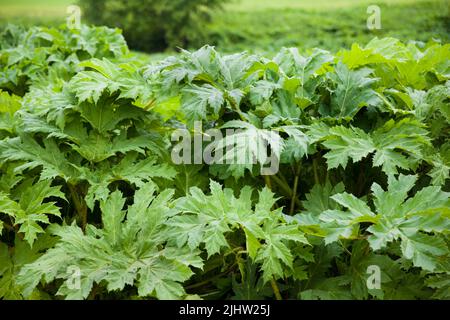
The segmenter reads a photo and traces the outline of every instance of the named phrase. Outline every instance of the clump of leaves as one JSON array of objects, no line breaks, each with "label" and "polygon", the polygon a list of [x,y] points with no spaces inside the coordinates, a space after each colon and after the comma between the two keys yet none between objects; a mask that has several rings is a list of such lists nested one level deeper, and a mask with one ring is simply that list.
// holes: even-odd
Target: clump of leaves
[{"label": "clump of leaves", "polygon": [[[449,132],[450,44],[406,45],[395,39],[375,39],[363,48],[357,44],[335,55],[317,48],[304,55],[294,48],[281,50],[273,59],[245,53],[222,55],[209,46],[145,66],[127,55],[127,49],[117,31],[83,27],[81,31],[54,29],[34,29],[24,34],[12,26],[5,32],[0,57],[0,147],[0,294],[4,298],[53,298],[84,299],[118,297],[180,299],[188,297],[238,299],[252,298],[349,299],[448,299],[450,190],[449,181],[450,157]],[[207,129],[234,130],[235,145],[224,139],[215,141],[216,151],[250,156],[253,162],[244,164],[174,164],[171,159],[171,133],[181,127],[194,135],[207,136]],[[269,156],[256,148],[261,146],[278,160],[279,170],[268,176],[261,169]],[[367,288],[367,269],[372,266],[380,267],[381,288]],[[73,61],[63,67],[56,58]],[[30,68],[36,58],[42,68]]]}]

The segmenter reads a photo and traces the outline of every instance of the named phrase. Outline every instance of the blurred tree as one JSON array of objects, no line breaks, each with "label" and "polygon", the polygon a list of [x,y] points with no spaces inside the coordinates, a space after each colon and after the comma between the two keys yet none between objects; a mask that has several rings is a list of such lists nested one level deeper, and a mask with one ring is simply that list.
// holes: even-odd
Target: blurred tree
[{"label": "blurred tree", "polygon": [[201,46],[206,35],[205,24],[211,20],[213,11],[220,8],[228,0],[79,0],[80,4],[83,9],[83,17],[93,24],[122,28],[130,48],[150,52],[161,51],[168,48],[194,46]]}]

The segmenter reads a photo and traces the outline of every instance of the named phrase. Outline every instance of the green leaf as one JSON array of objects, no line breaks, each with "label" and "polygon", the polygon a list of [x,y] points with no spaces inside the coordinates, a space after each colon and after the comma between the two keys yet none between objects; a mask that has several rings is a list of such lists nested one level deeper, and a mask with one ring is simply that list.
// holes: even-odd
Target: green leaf
[{"label": "green leaf", "polygon": [[51,197],[65,199],[64,195],[60,191],[60,187],[51,187],[49,181],[43,181],[33,184],[31,180],[26,180],[18,186],[13,195],[8,195],[0,192],[0,211],[12,217],[15,225],[20,225],[19,232],[24,234],[24,238],[32,247],[39,233],[44,233],[44,230],[40,224],[49,224],[48,215],[52,215],[60,217],[60,208],[55,205],[55,202],[48,202],[47,199]]},{"label": "green leaf", "polygon": [[204,84],[206,85],[200,86],[194,85],[183,90],[183,97],[181,107],[184,113],[187,120],[192,121],[206,119],[208,114],[212,114],[213,116],[217,117],[221,108],[224,103],[224,97],[222,92],[216,88],[208,84]]},{"label": "green leaf", "polygon": [[401,246],[402,252],[405,258],[412,260],[415,266],[420,267],[426,270],[433,271],[438,263],[438,257],[448,255],[449,251],[447,246],[444,240],[438,237],[420,233],[416,233],[401,237],[402,241]]},{"label": "green leaf", "polygon": [[344,184],[340,183],[334,186],[327,180],[324,185],[318,184],[314,185],[314,186],[306,196],[306,200],[302,202],[304,209],[305,207],[306,212],[311,214],[315,216],[318,216],[325,211],[331,209],[336,209],[340,207],[335,202],[331,200],[331,196],[345,191]]},{"label": "green leaf", "polygon": [[345,193],[341,193],[339,194],[333,195],[331,198],[338,203],[344,207],[346,207],[353,215],[361,217],[368,216],[373,217],[374,215],[371,210],[364,201],[361,200],[357,198],[351,194]]},{"label": "green leaf", "polygon": [[[415,265],[431,271],[435,270],[438,257],[449,253],[448,249],[444,242],[436,236],[431,237],[421,233],[422,231],[440,233],[447,229],[450,225],[448,217],[448,194],[442,191],[437,187],[425,187],[407,200],[408,193],[414,185],[417,177],[400,175],[397,179],[390,176],[388,190],[384,191],[378,184],[373,184],[372,189],[377,216],[377,220],[370,221],[374,224],[367,229],[370,233],[368,240],[371,246],[375,250],[383,248],[390,242],[401,239],[402,251],[406,258],[411,259]],[[429,240],[429,246],[425,243]]]},{"label": "green leaf", "polygon": [[303,300],[350,300],[353,298],[349,289],[348,290],[348,286],[351,280],[348,276],[340,276],[336,277],[323,279],[315,285],[313,289],[304,290],[300,294],[299,298]]},{"label": "green leaf", "polygon": [[111,85],[111,81],[103,75],[97,72],[91,71],[85,71],[74,76],[71,81],[72,89],[75,93],[80,102],[91,101],[97,103],[101,96],[104,91]]},{"label": "green leaf", "polygon": [[[47,235],[43,235],[35,242],[33,248],[25,241],[21,240],[20,237],[16,236],[13,248],[9,248],[6,244],[0,242],[0,298],[7,300],[19,300],[23,299],[22,292],[25,288],[18,282],[18,276],[23,266],[33,262],[41,255],[40,251],[44,250],[52,245],[55,241]],[[41,299],[46,296],[42,294],[37,290],[30,289],[31,297],[35,299]]]},{"label": "green leaf", "polygon": [[336,65],[334,73],[328,75],[335,85],[335,88],[332,88],[331,102],[330,106],[322,105],[319,111],[322,116],[333,117],[340,119],[352,119],[363,106],[375,106],[379,101],[375,91],[371,87],[373,83],[377,81],[377,79],[368,77],[374,72],[370,69],[361,69],[357,71],[350,71],[345,64],[340,62]]},{"label": "green leaf", "polygon": [[122,160],[112,167],[110,165],[103,163],[93,170],[83,167],[77,167],[79,174],[79,178],[88,181],[90,186],[86,200],[89,208],[93,209],[96,200],[105,200],[109,193],[108,187],[114,182],[119,181],[123,181],[138,187],[142,186],[156,178],[161,178],[169,180],[173,179],[176,175],[176,171],[171,167],[165,163],[161,164],[157,164],[157,160],[153,157],[149,157],[143,160],[139,160],[138,153],[129,152]]},{"label": "green leaf", "polygon": [[284,274],[283,264],[291,270],[293,267],[293,256],[286,242],[289,240],[300,243],[309,244],[309,243],[297,225],[279,225],[268,223],[264,225],[265,239],[265,243],[258,252],[255,262],[262,262],[261,268],[263,272],[263,278],[265,282],[267,282],[274,278],[282,278]]},{"label": "green leaf", "polygon": [[[364,202],[346,193],[335,195],[331,197],[349,211],[329,210],[321,214],[320,219],[327,223],[333,222],[337,227],[348,228],[352,226],[357,226],[361,223],[370,223],[368,240],[372,249],[377,250],[384,248],[389,243],[400,239],[403,254],[407,259],[411,259],[416,266],[432,271],[436,268],[439,259],[449,254],[447,246],[443,240],[439,238],[438,234],[447,230],[450,225],[448,205],[448,193],[443,192],[437,187],[426,187],[419,191],[412,197],[408,199],[408,193],[413,187],[418,177],[412,176],[399,175],[398,179],[392,176],[389,177],[388,190],[384,191],[377,183],[373,184],[372,189],[376,216]],[[435,232],[434,236],[427,235],[421,232]],[[336,237],[332,237],[333,242],[338,239]],[[324,228],[329,227],[325,223]],[[344,237],[350,237],[349,233]]]},{"label": "green leaf", "polygon": [[380,128],[375,131],[372,136],[374,142],[377,150],[374,155],[373,162],[374,166],[382,166],[383,171],[388,175],[397,173],[397,167],[405,169],[409,169],[413,168],[418,159],[422,158],[422,149],[429,144],[428,132],[418,121],[407,119],[396,122],[391,119]]},{"label": "green leaf", "polygon": [[375,150],[374,144],[369,134],[365,133],[363,130],[356,128],[346,128],[342,126],[334,127],[329,130],[329,137],[322,143],[326,148],[331,149],[325,156],[329,169],[336,168],[339,166],[346,167],[348,162],[348,158],[352,158],[353,162],[357,162],[366,157]]},{"label": "green leaf", "polygon": [[143,116],[142,112],[137,108],[126,105],[113,105],[110,101],[106,100],[102,101],[96,105],[82,104],[80,107],[80,112],[82,117],[88,122],[101,134],[105,134],[109,131],[113,131],[119,123],[126,119],[137,119]]},{"label": "green leaf", "polygon": [[[273,131],[258,128],[249,123],[242,121],[237,120],[228,122],[221,127],[224,129],[231,128],[235,128],[240,129],[231,134],[227,135],[216,143],[214,150],[222,155],[217,161],[227,165],[230,163],[229,167],[234,177],[239,177],[243,176],[244,172],[243,168],[251,170],[254,164],[258,164],[261,166],[267,165],[270,159],[276,159],[279,161],[284,145],[283,140],[279,134]],[[271,153],[267,152],[269,147]],[[293,130],[289,131],[293,134]],[[300,138],[298,133],[298,138]]]},{"label": "green leaf", "polygon": [[450,177],[450,164],[446,158],[439,153],[434,153],[428,158],[431,160],[427,160],[433,165],[433,167],[428,173],[428,174],[432,179],[432,184],[438,186],[443,186],[445,183]]},{"label": "green leaf", "polygon": [[352,127],[348,128],[341,126],[332,127],[325,131],[325,127],[314,129],[321,132],[311,133],[319,136],[315,139],[321,139],[323,146],[331,150],[325,156],[329,169],[336,168],[339,166],[346,167],[348,163],[348,158],[352,158],[353,162],[357,162],[368,156],[369,154],[374,153],[373,160],[374,167],[381,166],[383,171],[388,175],[397,174],[397,168],[408,169],[414,169],[422,157],[423,159],[422,150],[430,144],[428,136],[428,131],[417,121],[406,118],[398,122],[390,120],[373,132],[369,134],[358,128]]},{"label": "green leaf", "polygon": [[190,189],[189,195],[177,200],[177,208],[185,214],[171,218],[168,223],[173,229],[173,237],[178,246],[188,245],[192,250],[203,243],[209,256],[221,252],[223,248],[229,248],[228,236],[234,231],[239,229],[245,232],[248,253],[257,262],[262,263],[263,276],[265,281],[270,280],[273,276],[282,277],[284,273],[280,260],[289,268],[292,268],[292,255],[288,246],[289,241],[298,242],[308,244],[307,240],[297,224],[285,224],[279,210],[273,212],[272,208],[275,202],[274,194],[265,188],[259,194],[259,200],[253,209],[251,200],[252,190],[247,187],[243,188],[239,197],[235,197],[231,189],[224,189],[218,184],[212,181],[210,183],[211,195],[207,196],[199,189],[194,187]]},{"label": "green leaf", "polygon": [[450,275],[448,274],[439,274],[431,277],[427,279],[427,285],[432,288],[436,290],[436,291],[433,295],[434,300],[435,299],[448,299],[450,296]]},{"label": "green leaf", "polygon": [[109,241],[113,246],[121,240],[121,225],[126,213],[122,211],[125,201],[119,191],[114,191],[110,196],[107,201],[101,201],[100,208],[103,213],[103,227],[105,231],[106,235],[105,240]]},{"label": "green leaf", "polygon": [[61,177],[68,180],[74,176],[74,169],[69,165],[67,160],[54,141],[50,139],[44,140],[44,147],[41,147],[35,140],[25,134],[24,136],[0,141],[0,158],[9,161],[23,161],[23,164],[15,168],[15,172],[21,172],[24,170],[38,167],[42,167],[41,175],[41,179],[46,180],[52,179],[56,177]]},{"label": "green leaf", "polygon": [[302,131],[300,127],[292,126],[283,126],[277,129],[284,132],[289,136],[288,140],[284,142],[284,147],[280,157],[282,162],[286,161],[290,162],[294,159],[298,161],[304,156],[308,154],[308,149],[310,145],[310,139],[307,134]]},{"label": "green leaf", "polygon": [[[63,284],[57,293],[69,299],[86,299],[95,283],[106,282],[108,291],[123,290],[126,285],[136,285],[140,296],[151,296],[161,299],[180,299],[185,293],[181,284],[192,276],[191,266],[201,267],[202,263],[198,256],[200,251],[179,247],[174,255],[174,248],[166,244],[169,235],[166,224],[168,218],[176,213],[167,206],[170,202],[171,194],[165,193],[155,196],[153,184],[148,184],[136,193],[133,205],[122,211],[125,201],[120,192],[113,192],[101,205],[104,229],[97,229],[93,226],[89,226],[85,233],[76,225],[56,227],[53,231],[60,239],[55,246],[34,262],[25,266],[19,275],[19,283],[25,288],[24,293],[27,297],[43,277],[47,283],[59,279],[63,280]],[[73,273],[67,272],[69,266],[76,266],[79,278],[79,286],[73,286]]]}]

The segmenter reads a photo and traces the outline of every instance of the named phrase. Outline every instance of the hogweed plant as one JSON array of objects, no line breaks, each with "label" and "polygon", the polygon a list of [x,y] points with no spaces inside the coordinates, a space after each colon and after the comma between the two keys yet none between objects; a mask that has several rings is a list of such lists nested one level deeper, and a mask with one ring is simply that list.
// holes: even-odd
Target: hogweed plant
[{"label": "hogweed plant", "polygon": [[[437,43],[402,43],[394,38],[375,39],[365,46],[356,44],[335,54],[317,48],[303,54],[294,48],[283,48],[273,59],[243,52],[225,56],[208,46],[145,66],[129,52],[120,32],[105,28],[34,28],[26,31],[10,25],[1,36],[0,66],[0,297],[4,299],[152,299],[446,299],[450,297],[449,221],[450,117],[450,45]],[[274,172],[264,172],[269,164],[276,164]]]}]

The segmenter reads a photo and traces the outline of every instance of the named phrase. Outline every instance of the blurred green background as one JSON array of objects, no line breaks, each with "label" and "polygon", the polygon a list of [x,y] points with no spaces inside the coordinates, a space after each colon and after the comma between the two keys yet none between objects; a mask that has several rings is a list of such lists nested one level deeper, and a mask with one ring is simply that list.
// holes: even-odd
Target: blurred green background
[{"label": "blurred green background", "polygon": [[[357,42],[364,44],[374,37],[394,36],[404,41],[415,40],[427,42],[432,39],[439,39],[443,42],[449,42],[450,28],[449,0],[381,0],[377,1],[367,0],[233,0],[225,2],[222,8],[214,11],[210,19],[197,21],[200,29],[188,29],[192,37],[184,35],[182,39],[173,36],[162,45],[148,46],[152,41],[156,41],[154,36],[149,36],[147,31],[125,23],[119,24],[123,29],[131,48],[139,51],[172,53],[177,47],[197,48],[204,44],[215,45],[220,51],[233,52],[245,50],[270,54],[285,46],[295,46],[303,49],[315,47],[336,51],[340,48],[350,47],[352,43]],[[63,23],[67,15],[66,10],[68,5],[78,3],[72,0],[42,0],[38,1],[26,0],[0,0],[0,27],[9,22],[27,24],[54,25]],[[365,23],[368,17],[367,6],[374,4],[381,8],[382,30],[368,30]],[[149,17],[144,14],[133,15],[131,21],[142,21],[143,25],[148,24]],[[92,23],[92,19],[88,20],[89,13],[83,13],[82,23]],[[171,23],[172,16],[168,17],[166,22]],[[114,19],[119,20],[116,15]]]}]

